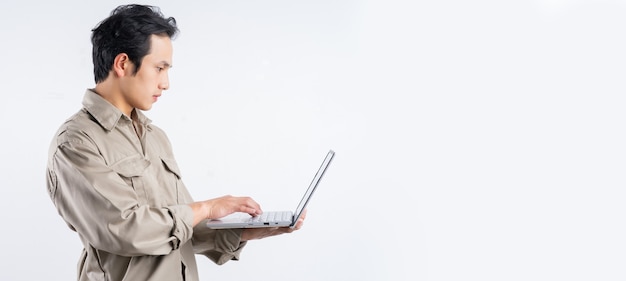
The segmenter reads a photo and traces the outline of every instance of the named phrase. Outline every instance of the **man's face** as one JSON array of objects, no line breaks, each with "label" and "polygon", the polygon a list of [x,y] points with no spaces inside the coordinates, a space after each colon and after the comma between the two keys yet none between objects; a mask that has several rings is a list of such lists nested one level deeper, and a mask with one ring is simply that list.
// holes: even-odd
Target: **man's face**
[{"label": "man's face", "polygon": [[151,35],[151,48],[149,52],[143,59],[140,68],[136,74],[125,76],[121,84],[123,98],[126,104],[132,108],[136,108],[145,111],[151,109],[152,105],[161,95],[163,90],[167,90],[169,86],[168,72],[172,64],[172,56],[173,50],[171,40],[168,36],[163,36]]}]

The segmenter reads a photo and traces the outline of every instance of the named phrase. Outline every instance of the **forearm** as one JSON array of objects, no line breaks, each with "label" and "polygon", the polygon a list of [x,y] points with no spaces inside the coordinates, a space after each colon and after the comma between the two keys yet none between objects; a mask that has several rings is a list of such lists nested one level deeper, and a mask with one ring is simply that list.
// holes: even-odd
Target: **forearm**
[{"label": "forearm", "polygon": [[202,202],[195,202],[188,205],[192,208],[193,216],[193,222],[192,224],[194,227],[199,223],[204,220],[208,217],[208,208],[207,204],[206,204]]}]

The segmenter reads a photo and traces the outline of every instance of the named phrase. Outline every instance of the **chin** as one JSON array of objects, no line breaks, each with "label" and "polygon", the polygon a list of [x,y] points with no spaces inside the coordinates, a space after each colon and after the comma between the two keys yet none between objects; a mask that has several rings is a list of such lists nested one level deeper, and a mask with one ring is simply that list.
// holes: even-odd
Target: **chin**
[{"label": "chin", "polygon": [[136,107],[138,109],[142,111],[149,111],[152,107],[152,105],[148,106],[144,106]]}]

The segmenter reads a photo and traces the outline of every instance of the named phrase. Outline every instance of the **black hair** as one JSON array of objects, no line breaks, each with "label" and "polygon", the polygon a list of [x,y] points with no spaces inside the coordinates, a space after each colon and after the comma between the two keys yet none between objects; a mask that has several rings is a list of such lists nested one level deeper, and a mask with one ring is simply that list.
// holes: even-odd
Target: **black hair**
[{"label": "black hair", "polygon": [[172,17],[165,18],[158,7],[132,4],[119,6],[111,12],[110,16],[99,23],[92,31],[91,41],[93,46],[92,52],[92,56],[94,67],[94,76],[96,84],[103,81],[107,78],[113,65],[115,57],[120,53],[124,53],[128,55],[129,59],[135,66],[134,75],[140,68],[142,59],[147,55],[150,50],[151,44],[151,35],[166,35],[171,38],[178,33],[178,28],[176,25],[176,20]]}]

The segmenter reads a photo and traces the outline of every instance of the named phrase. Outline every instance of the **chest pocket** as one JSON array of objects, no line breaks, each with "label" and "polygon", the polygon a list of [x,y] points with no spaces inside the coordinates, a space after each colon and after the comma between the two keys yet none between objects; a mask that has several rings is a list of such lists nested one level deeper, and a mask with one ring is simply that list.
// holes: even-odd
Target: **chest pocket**
[{"label": "chest pocket", "polygon": [[178,180],[179,178],[180,180],[181,176],[180,170],[175,160],[170,158],[165,157],[161,157],[161,159],[166,169],[175,175]]},{"label": "chest pocket", "polygon": [[140,203],[145,204],[148,202],[148,195],[145,189],[145,183],[142,177],[145,174],[146,170],[150,165],[150,161],[149,161],[140,155],[135,155],[133,156],[127,157],[117,162],[110,166],[110,168],[120,175],[120,176],[126,183],[128,185],[134,189]]},{"label": "chest pocket", "polygon": [[186,203],[186,201],[181,193],[183,189],[180,170],[177,163],[174,159],[165,157],[161,157],[161,160],[166,171],[174,175],[164,178],[163,181],[167,183],[168,189],[170,193],[171,197],[174,201],[173,203],[179,204]]}]

